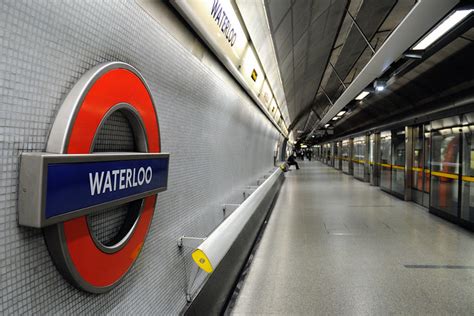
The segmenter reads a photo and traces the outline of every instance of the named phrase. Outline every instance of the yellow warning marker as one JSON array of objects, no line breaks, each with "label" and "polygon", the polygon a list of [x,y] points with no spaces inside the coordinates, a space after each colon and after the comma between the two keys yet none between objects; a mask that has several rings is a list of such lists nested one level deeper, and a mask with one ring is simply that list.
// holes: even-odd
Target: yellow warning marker
[{"label": "yellow warning marker", "polygon": [[209,260],[203,251],[199,249],[196,249],[192,254],[192,258],[201,269],[208,273],[212,273],[213,272],[213,268]]},{"label": "yellow warning marker", "polygon": [[443,177],[457,180],[460,177],[456,174],[446,173],[444,172],[432,171],[431,174],[438,177]]},{"label": "yellow warning marker", "polygon": [[396,165],[392,165],[392,168],[395,169],[401,170],[405,170],[405,167],[403,166]]},{"label": "yellow warning marker", "polygon": [[256,82],[258,74],[257,73],[255,69],[253,69],[251,75],[251,79],[255,82]]},{"label": "yellow warning marker", "polygon": [[470,182],[474,182],[474,177],[470,176],[463,176],[462,179],[463,181]]}]

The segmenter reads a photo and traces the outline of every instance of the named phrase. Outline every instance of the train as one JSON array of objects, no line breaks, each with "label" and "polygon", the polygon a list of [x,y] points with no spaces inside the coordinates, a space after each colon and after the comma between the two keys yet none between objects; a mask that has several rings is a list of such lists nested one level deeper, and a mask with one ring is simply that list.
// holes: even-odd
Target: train
[{"label": "train", "polygon": [[316,159],[357,179],[378,187],[382,190],[399,198],[417,203],[425,207],[432,213],[471,230],[474,230],[474,112],[442,118],[420,124],[403,126],[367,131],[337,139],[330,140],[314,146]]}]

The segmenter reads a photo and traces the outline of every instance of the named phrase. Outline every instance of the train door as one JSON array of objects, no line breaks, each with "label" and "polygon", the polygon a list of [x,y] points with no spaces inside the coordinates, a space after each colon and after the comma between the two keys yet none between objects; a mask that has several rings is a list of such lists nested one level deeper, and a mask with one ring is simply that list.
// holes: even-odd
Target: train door
[{"label": "train door", "polygon": [[339,170],[341,170],[342,166],[341,155],[341,142],[337,141],[339,142],[336,142],[336,146],[335,159],[335,163],[334,167]]},{"label": "train door", "polygon": [[430,199],[430,195],[431,173],[430,174],[431,166],[431,124],[424,124],[424,132],[423,149],[424,153],[423,157],[424,161],[424,172],[423,176],[424,176],[423,180],[424,184],[423,189],[423,206],[429,207]]},{"label": "train door", "polygon": [[473,229],[474,223],[474,112],[463,116],[462,129],[463,138],[462,147],[463,154],[462,157],[462,185],[461,220],[466,221],[472,230]]},{"label": "train door", "polygon": [[391,143],[391,139],[392,135],[391,131],[385,131],[380,133],[380,186],[382,190],[386,191],[391,192],[391,147],[392,149]]},{"label": "train door", "polygon": [[326,149],[326,163],[327,165],[331,166],[331,145],[332,144],[328,143],[325,145]]},{"label": "train door", "polygon": [[369,170],[370,178],[370,184],[373,185],[378,186],[379,184],[379,161],[378,156],[379,158],[380,140],[380,134],[376,133],[378,134],[371,134],[369,138],[369,166],[370,172]]},{"label": "train door", "polygon": [[369,135],[366,135],[365,137],[365,141],[364,160],[364,181],[366,182],[370,182],[371,172],[369,161],[370,149],[370,139]]},{"label": "train door", "polygon": [[413,161],[412,168],[412,185],[411,183],[412,195],[413,201],[421,205],[423,204],[423,189],[424,183],[423,179],[424,171],[424,154],[425,156],[424,147],[424,142],[423,140],[424,136],[423,129],[423,125],[413,127],[413,135],[412,133],[413,141],[413,150],[412,157]]},{"label": "train door", "polygon": [[331,167],[334,167],[335,165],[336,159],[335,161],[336,153],[336,144],[335,142],[331,142],[330,144],[331,148]]},{"label": "train door", "polygon": [[323,161],[322,160],[321,145],[316,145],[315,147],[316,153],[316,157],[319,161]]},{"label": "train door", "polygon": [[349,174],[350,170],[349,169],[349,158],[350,160],[349,151],[349,139],[346,139],[342,141],[342,145],[341,150],[342,148],[342,156],[341,161],[342,159],[342,171],[345,173]]},{"label": "train door", "polygon": [[354,174],[354,168],[353,159],[354,153],[353,138],[350,138],[349,141],[349,161],[348,159],[349,167],[349,174],[352,175]]},{"label": "train door", "polygon": [[431,162],[430,211],[444,217],[451,219],[457,219],[459,211],[458,199],[459,193],[459,175],[461,168],[460,160],[461,132],[461,126],[460,117],[457,116],[431,122],[432,131],[431,132]]},{"label": "train door", "polygon": [[413,128],[412,140],[413,144],[413,151],[412,155],[413,159],[412,171],[412,184],[411,182],[412,197],[415,202],[426,207],[429,207],[430,170],[430,149],[430,138],[429,125],[418,125]]},{"label": "train door", "polygon": [[325,163],[326,163],[327,155],[326,150],[326,146],[324,143],[321,148],[322,148],[322,162]]},{"label": "train door", "polygon": [[405,164],[406,160],[405,143],[405,128],[392,131],[392,143],[391,176],[391,193],[403,199],[405,195]]},{"label": "train door", "polygon": [[366,160],[365,156],[366,146],[366,138],[365,136],[362,136],[354,138],[353,143],[353,171],[354,177],[360,180],[365,181],[365,164]]}]

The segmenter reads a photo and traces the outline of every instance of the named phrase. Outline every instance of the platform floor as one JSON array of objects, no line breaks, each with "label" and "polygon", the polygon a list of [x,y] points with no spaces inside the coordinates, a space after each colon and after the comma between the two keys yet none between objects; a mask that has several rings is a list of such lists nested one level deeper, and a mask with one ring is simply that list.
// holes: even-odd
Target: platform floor
[{"label": "platform floor", "polygon": [[424,208],[410,202],[405,202],[327,166],[317,162],[301,163],[301,170],[286,173],[286,179],[231,313],[235,315],[241,314],[324,315],[384,315],[388,314],[421,315],[474,314],[474,234],[432,215]]}]

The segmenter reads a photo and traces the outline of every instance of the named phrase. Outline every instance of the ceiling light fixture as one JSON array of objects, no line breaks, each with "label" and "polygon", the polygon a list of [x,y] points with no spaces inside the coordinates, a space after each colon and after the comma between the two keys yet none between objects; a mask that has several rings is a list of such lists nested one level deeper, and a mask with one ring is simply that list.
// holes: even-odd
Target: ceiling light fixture
[{"label": "ceiling light fixture", "polygon": [[385,80],[377,79],[376,79],[373,84],[374,87],[377,92],[380,92],[384,90],[387,84]]},{"label": "ceiling light fixture", "polygon": [[455,26],[460,22],[471,14],[474,10],[474,9],[465,9],[461,10],[456,10],[449,16],[439,24],[420,41],[413,47],[413,50],[424,50],[430,46],[436,41],[448,32]]},{"label": "ceiling light fixture", "polygon": [[323,126],[326,128],[327,128],[331,125],[328,123]]},{"label": "ceiling light fixture", "polygon": [[412,51],[411,51],[404,53],[405,58],[416,59],[421,59],[423,57],[422,54]]},{"label": "ceiling light fixture", "polygon": [[342,116],[347,112],[343,110],[341,111],[336,115],[340,117]]},{"label": "ceiling light fixture", "polygon": [[332,118],[333,121],[337,121],[340,117],[337,116],[335,117]]},{"label": "ceiling light fixture", "polygon": [[367,91],[362,91],[355,99],[355,100],[359,101],[365,98],[366,96],[370,94],[371,93]]}]

